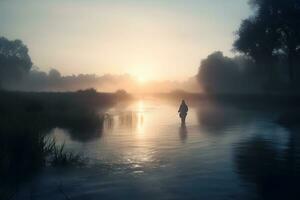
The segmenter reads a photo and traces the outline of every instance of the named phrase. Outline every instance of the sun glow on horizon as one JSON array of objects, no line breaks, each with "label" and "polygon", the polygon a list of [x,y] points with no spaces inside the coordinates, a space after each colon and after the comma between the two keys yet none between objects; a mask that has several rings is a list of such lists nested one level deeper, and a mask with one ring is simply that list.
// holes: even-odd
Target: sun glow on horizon
[{"label": "sun glow on horizon", "polygon": [[137,79],[140,84],[143,84],[147,81],[145,77],[141,76],[140,75]]},{"label": "sun glow on horizon", "polygon": [[[238,28],[241,20],[249,16],[252,12],[245,0],[239,0],[221,3],[216,5],[214,1],[205,0],[169,1],[147,1],[125,0],[121,1],[93,0],[81,0],[75,1],[63,0],[47,1],[29,0],[21,3],[16,1],[0,1],[0,24],[3,30],[2,35],[12,39],[20,39],[28,46],[33,62],[42,71],[47,71],[53,68],[59,70],[61,74],[67,75],[78,74],[130,74],[136,77],[142,76],[144,78],[137,78],[137,83],[142,83],[154,80],[178,80],[183,81],[197,73],[199,62],[212,52],[218,50],[223,51],[225,55],[232,55],[232,43],[235,36],[233,32]],[[230,13],[228,17],[223,16]]]},{"label": "sun glow on horizon", "polygon": [[151,77],[152,77],[153,73],[151,69],[151,66],[141,65],[138,67],[134,67],[131,69],[131,73],[135,78],[138,84],[142,85],[149,81],[150,81]]}]

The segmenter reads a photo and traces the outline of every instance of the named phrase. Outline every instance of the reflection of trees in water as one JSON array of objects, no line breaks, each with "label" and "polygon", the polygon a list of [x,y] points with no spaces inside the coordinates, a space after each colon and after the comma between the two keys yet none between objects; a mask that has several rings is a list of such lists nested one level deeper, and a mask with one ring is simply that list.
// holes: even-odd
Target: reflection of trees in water
[{"label": "reflection of trees in water", "polygon": [[129,111],[128,112],[124,112],[120,113],[119,118],[119,122],[121,127],[127,128],[134,129],[137,127],[137,120],[138,122],[137,114],[135,112]]},{"label": "reflection of trees in water", "polygon": [[41,168],[45,166],[48,162],[50,146],[47,146],[53,144],[47,140],[47,134],[54,128],[59,128],[66,129],[72,139],[83,142],[91,140],[102,135],[103,126],[104,120],[103,113],[116,102],[116,97],[109,94],[99,94],[92,91],[69,93],[36,93],[6,92],[1,91],[0,94],[0,180],[0,199],[6,199],[7,192],[11,192],[9,188],[13,189],[23,180],[30,177]]},{"label": "reflection of trees in water", "polygon": [[115,125],[114,116],[109,114],[105,114],[104,119],[104,128],[109,130],[113,129],[114,125]]},{"label": "reflection of trees in water", "polygon": [[[271,139],[269,140],[260,135],[238,144],[234,149],[234,159],[237,171],[243,180],[254,184],[259,195],[264,199],[299,199],[300,193],[298,186],[300,183],[300,128],[298,124],[298,127],[288,128],[289,134],[288,143],[277,145],[282,142],[282,137],[278,140]],[[213,134],[226,132],[226,129],[236,125],[240,125],[257,119],[263,116],[263,118],[269,120],[269,114],[258,111],[259,112],[248,113],[243,110],[222,106],[201,106],[198,111],[198,121],[201,128]],[[266,131],[272,134],[267,127]]]},{"label": "reflection of trees in water", "polygon": [[86,124],[81,124],[69,127],[67,127],[67,128],[72,140],[83,142],[91,141],[92,140],[96,138],[102,137],[104,119],[102,118],[104,117],[98,117],[98,119],[95,119],[97,122],[88,125]]},{"label": "reflection of trees in water", "polygon": [[49,127],[50,130],[57,127],[64,129],[66,129],[72,140],[83,142],[86,142],[94,139],[98,137],[101,137],[103,131],[104,115],[100,114],[93,110],[78,110],[78,111],[67,114],[67,116],[62,115],[58,115],[52,118],[48,118],[48,120],[46,124],[45,125]]},{"label": "reflection of trees in water", "polygon": [[126,129],[134,130],[138,128],[138,127],[142,127],[144,123],[144,117],[142,113],[140,113],[132,111],[122,111],[124,112],[119,112],[116,116],[108,114],[105,115],[104,121],[104,125],[105,129],[110,130],[119,126],[119,128]]},{"label": "reflection of trees in water", "polygon": [[134,130],[138,128],[136,127],[140,127],[143,126],[144,120],[144,118],[142,114],[136,112],[130,111],[126,112],[121,112],[118,118],[120,127],[123,128],[131,129]]},{"label": "reflection of trees in water", "polygon": [[255,184],[258,192],[265,199],[299,199],[300,192],[298,188],[300,181],[300,166],[299,131],[294,130],[290,130],[290,136],[289,141],[285,149],[280,152],[272,142],[259,137],[255,137],[247,141],[240,144],[235,150],[235,161],[238,172],[244,180]]},{"label": "reflection of trees in water", "polygon": [[242,123],[243,119],[247,119],[250,117],[245,112],[241,112],[236,108],[224,105],[210,104],[206,104],[198,107],[197,114],[198,122],[200,125],[200,127],[209,132],[213,134],[223,133],[226,128],[233,125]]}]

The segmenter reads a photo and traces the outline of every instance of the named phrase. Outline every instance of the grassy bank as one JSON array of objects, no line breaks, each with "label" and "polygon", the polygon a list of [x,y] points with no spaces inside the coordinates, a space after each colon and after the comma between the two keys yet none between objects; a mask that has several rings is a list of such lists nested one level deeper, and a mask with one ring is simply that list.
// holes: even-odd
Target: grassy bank
[{"label": "grassy bank", "polygon": [[66,166],[82,164],[83,161],[81,157],[74,153],[65,151],[65,146],[57,146],[55,140],[47,136],[47,132],[53,128],[57,127],[66,129],[70,132],[71,136],[79,140],[88,140],[97,134],[101,134],[105,111],[119,101],[127,100],[131,97],[124,92],[112,93],[98,93],[93,90],[77,91],[79,92],[58,93],[42,92],[38,93],[26,92],[14,92],[0,91],[0,186],[6,185],[17,180],[25,178],[47,165],[60,166]]}]

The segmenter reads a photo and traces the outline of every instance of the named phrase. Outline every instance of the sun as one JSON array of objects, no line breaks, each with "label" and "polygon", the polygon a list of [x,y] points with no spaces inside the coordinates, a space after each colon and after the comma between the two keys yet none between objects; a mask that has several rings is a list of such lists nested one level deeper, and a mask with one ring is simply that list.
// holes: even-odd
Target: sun
[{"label": "sun", "polygon": [[141,76],[140,76],[137,78],[138,82],[142,84],[146,82],[146,81],[145,77]]},{"label": "sun", "polygon": [[151,68],[144,65],[144,66],[137,67],[133,67],[132,70],[131,75],[132,73],[132,75],[135,79],[137,83],[138,84],[142,85],[150,81],[149,77],[150,78],[152,74]]}]

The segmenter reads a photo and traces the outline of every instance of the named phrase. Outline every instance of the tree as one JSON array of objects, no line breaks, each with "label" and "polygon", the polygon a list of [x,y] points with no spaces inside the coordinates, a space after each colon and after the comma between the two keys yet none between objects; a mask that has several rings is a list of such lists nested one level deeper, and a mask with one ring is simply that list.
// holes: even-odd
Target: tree
[{"label": "tree", "polygon": [[218,51],[211,54],[206,59],[202,60],[197,77],[199,82],[201,83],[203,87],[206,92],[214,94],[235,93],[240,91],[240,80],[239,66],[230,58],[223,56],[223,53]]},{"label": "tree", "polygon": [[269,76],[269,80],[272,79],[272,67],[280,56],[284,56],[287,61],[289,79],[292,87],[295,85],[295,64],[297,59],[300,55],[300,0],[251,0],[250,3],[255,10],[255,14],[242,22],[240,27],[237,33],[238,37],[234,44],[234,49],[247,55],[254,59],[259,64],[264,66]]},{"label": "tree", "polygon": [[3,37],[0,37],[0,84],[3,87],[4,84],[9,82],[16,81],[21,78],[31,70],[32,64],[31,59],[28,53],[28,49],[23,43],[21,40],[17,40],[11,41]]},{"label": "tree", "polygon": [[197,76],[198,81],[203,88],[205,92],[212,94],[256,94],[262,92],[262,74],[257,70],[257,66],[252,59],[246,56],[237,56],[232,58],[224,56],[222,52],[218,51],[211,54],[205,59],[202,60]]}]

